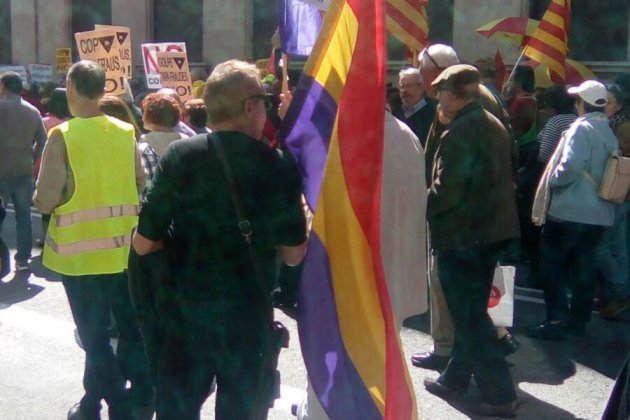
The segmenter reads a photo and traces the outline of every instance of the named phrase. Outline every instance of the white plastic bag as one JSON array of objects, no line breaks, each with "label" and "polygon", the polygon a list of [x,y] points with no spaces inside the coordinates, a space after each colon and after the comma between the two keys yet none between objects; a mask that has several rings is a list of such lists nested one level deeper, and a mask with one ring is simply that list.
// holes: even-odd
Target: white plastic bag
[{"label": "white plastic bag", "polygon": [[492,320],[495,326],[509,327],[513,326],[514,294],[515,267],[511,266],[501,266],[497,265],[495,271],[488,304],[488,313]]}]

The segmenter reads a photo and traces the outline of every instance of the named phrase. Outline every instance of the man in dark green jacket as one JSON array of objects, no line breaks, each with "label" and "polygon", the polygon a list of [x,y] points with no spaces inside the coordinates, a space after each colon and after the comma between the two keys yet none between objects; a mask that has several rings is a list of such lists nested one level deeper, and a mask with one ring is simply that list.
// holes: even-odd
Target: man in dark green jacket
[{"label": "man in dark green jacket", "polygon": [[427,214],[431,238],[432,250],[437,260],[438,273],[449,310],[455,326],[455,343],[452,356],[446,369],[437,380],[426,380],[425,385],[429,391],[448,399],[466,390],[473,374],[482,396],[482,403],[470,409],[481,415],[500,416],[514,416],[516,408],[516,392],[492,322],[487,313],[487,302],[498,257],[506,242],[519,236],[512,166],[512,138],[503,124],[478,102],[480,73],[470,65],[455,65],[446,69],[432,82],[438,91],[438,114],[440,121],[446,128],[439,137],[431,167]]}]

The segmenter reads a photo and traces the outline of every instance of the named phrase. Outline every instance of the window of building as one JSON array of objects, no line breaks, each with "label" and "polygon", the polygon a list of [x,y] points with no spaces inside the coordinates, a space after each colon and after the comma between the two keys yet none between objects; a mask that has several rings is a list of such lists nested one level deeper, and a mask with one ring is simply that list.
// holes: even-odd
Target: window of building
[{"label": "window of building", "polygon": [[252,58],[257,59],[269,58],[271,51],[271,38],[277,27],[277,16],[276,3],[268,0],[253,0],[252,38]]},{"label": "window of building", "polygon": [[[590,0],[572,0],[572,6],[569,39],[569,57],[581,61],[628,61],[628,48],[630,16],[630,5],[628,0],[608,0],[604,2],[594,2]],[[530,0],[530,17],[537,19],[542,18],[551,0]]]},{"label": "window of building", "polygon": [[153,11],[153,22],[154,42],[186,42],[186,47],[189,61],[194,62],[203,62],[203,0],[154,0]]},{"label": "window of building", "polygon": [[11,4],[10,0],[0,0],[0,28],[3,28],[0,32],[0,64],[7,64],[12,62],[11,28]]},{"label": "window of building", "polygon": [[[71,25],[72,33],[88,31],[94,30],[94,25],[99,24],[110,25],[112,13],[111,0],[71,0]],[[75,61],[79,58],[75,43],[73,38],[72,42],[73,54]]]}]

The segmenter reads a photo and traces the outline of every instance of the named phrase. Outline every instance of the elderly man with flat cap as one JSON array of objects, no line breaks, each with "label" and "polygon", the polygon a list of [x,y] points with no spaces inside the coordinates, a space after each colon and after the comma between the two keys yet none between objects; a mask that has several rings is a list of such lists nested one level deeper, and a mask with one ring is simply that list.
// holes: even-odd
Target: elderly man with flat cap
[{"label": "elderly man with flat cap", "polygon": [[469,408],[479,415],[511,417],[515,416],[517,396],[495,329],[487,312],[487,302],[498,257],[506,242],[519,236],[519,230],[512,176],[512,139],[505,126],[478,102],[480,74],[475,67],[467,65],[456,65],[446,68],[431,84],[437,91],[439,120],[446,126],[438,140],[430,172],[427,217],[430,231],[432,251],[437,261],[437,268],[445,298],[455,326],[455,342],[453,352],[445,371],[435,380],[424,380],[428,391],[449,400],[466,391],[473,375],[482,396],[482,402]]}]

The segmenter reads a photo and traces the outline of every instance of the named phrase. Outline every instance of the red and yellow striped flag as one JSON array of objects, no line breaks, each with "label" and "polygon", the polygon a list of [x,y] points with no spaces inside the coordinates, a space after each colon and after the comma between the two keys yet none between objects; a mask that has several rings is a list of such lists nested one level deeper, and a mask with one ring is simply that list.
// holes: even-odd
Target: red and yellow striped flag
[{"label": "red and yellow striped flag", "polygon": [[568,39],[571,7],[570,0],[553,0],[533,34],[524,49],[523,54],[537,62],[547,64],[552,78],[556,83],[563,83],[566,77],[565,61],[568,50]]},{"label": "red and yellow striped flag", "polygon": [[429,29],[429,25],[426,8],[429,0],[386,0],[385,4],[386,22],[386,27],[389,33],[396,37],[400,41],[413,51],[420,51],[426,46]]}]

